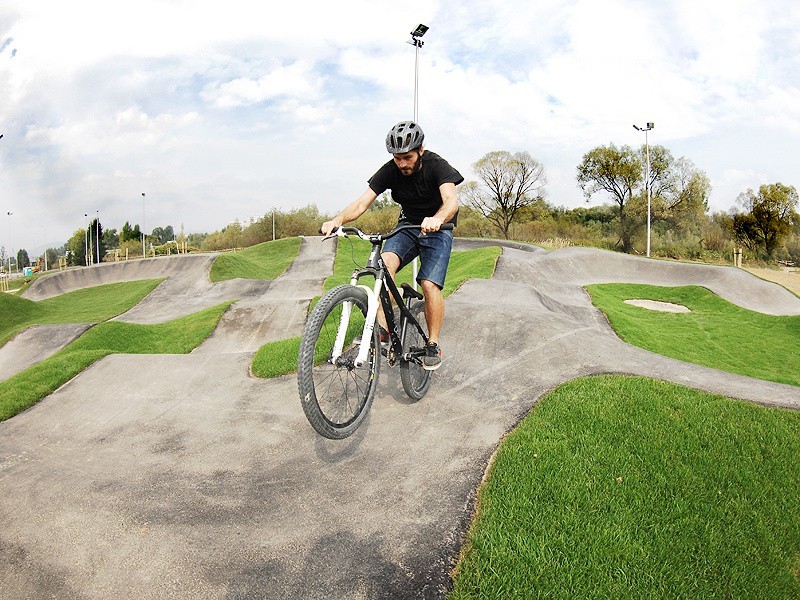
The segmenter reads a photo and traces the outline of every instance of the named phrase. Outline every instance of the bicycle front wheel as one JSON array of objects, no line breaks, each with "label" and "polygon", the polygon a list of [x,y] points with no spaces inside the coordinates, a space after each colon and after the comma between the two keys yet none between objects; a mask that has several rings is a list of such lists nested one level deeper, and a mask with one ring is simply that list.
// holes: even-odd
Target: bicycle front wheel
[{"label": "bicycle front wheel", "polygon": [[[329,291],[318,303],[309,317],[302,338],[298,359],[298,385],[302,407],[310,424],[320,435],[332,439],[342,439],[352,434],[365,418],[371,404],[377,384],[380,361],[379,329],[375,327],[371,339],[361,341],[361,336],[367,312],[367,297],[364,291],[350,285],[341,285]],[[355,365],[361,342],[369,344],[369,353],[366,361],[360,366]],[[337,358],[333,356],[335,343],[340,330],[344,335],[341,353]]]},{"label": "bicycle front wheel", "polygon": [[[400,363],[401,381],[405,392],[412,400],[420,400],[427,392],[431,383],[431,371],[423,369],[422,358],[425,342],[416,325],[404,317],[401,334],[403,356]],[[413,301],[409,307],[411,313],[420,324],[424,324],[424,301]]]}]

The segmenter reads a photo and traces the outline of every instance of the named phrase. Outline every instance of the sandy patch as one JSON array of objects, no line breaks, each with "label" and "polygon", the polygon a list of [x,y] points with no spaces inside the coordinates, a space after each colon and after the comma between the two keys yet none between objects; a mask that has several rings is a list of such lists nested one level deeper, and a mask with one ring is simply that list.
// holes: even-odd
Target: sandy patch
[{"label": "sandy patch", "polygon": [[692,311],[689,308],[685,306],[673,303],[649,300],[637,299],[631,299],[624,302],[628,304],[656,311],[678,313],[688,313]]},{"label": "sandy patch", "polygon": [[784,267],[782,270],[778,270],[765,268],[754,268],[746,267],[743,269],[762,279],[779,284],[796,294],[800,296],[800,269]]}]

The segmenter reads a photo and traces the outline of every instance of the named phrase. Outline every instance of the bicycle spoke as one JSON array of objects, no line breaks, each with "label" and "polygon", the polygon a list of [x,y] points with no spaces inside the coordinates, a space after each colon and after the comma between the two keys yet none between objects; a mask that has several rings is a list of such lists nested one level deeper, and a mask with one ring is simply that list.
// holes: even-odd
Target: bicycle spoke
[{"label": "bicycle spoke", "polygon": [[[367,305],[365,292],[351,286],[345,285],[336,288],[324,296],[312,313],[303,336],[298,365],[298,383],[303,407],[310,422],[320,434],[333,438],[346,437],[357,427],[368,409],[375,391],[379,364],[374,347],[370,349],[367,360],[360,367],[354,364],[360,347],[351,343],[363,330]],[[332,361],[332,355],[344,313],[349,315],[349,322],[342,324],[347,328],[341,355]],[[377,345],[377,331],[373,331],[373,338],[365,341]],[[346,304],[352,305],[348,314],[342,310]]]}]

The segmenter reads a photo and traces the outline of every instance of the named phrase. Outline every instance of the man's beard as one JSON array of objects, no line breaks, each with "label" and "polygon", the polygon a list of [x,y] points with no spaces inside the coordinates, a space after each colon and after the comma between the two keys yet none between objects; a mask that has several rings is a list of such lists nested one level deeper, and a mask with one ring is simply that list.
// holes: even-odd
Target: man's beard
[{"label": "man's beard", "polygon": [[418,154],[418,156],[413,166],[400,169],[403,176],[410,176],[414,174],[420,170],[422,165],[421,164],[421,155]]}]

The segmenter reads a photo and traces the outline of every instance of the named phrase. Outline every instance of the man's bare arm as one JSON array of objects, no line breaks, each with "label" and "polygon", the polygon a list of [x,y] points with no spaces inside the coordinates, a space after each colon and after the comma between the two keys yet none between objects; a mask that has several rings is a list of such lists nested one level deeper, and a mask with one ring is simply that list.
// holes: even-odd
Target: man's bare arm
[{"label": "man's bare arm", "polygon": [[322,224],[321,231],[326,236],[330,234],[334,229],[354,220],[361,216],[370,207],[377,197],[377,195],[369,186],[364,193],[358,198],[349,204],[334,218]]},{"label": "man's bare arm", "polygon": [[438,231],[443,223],[450,221],[455,215],[459,207],[458,198],[455,183],[444,183],[439,187],[443,202],[441,207],[434,216],[425,218],[421,224],[421,228],[423,233]]}]

